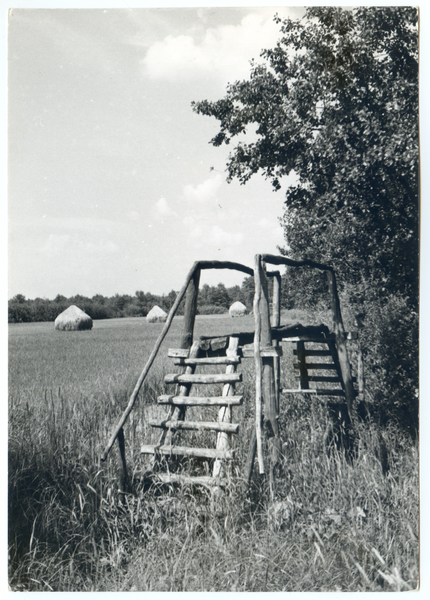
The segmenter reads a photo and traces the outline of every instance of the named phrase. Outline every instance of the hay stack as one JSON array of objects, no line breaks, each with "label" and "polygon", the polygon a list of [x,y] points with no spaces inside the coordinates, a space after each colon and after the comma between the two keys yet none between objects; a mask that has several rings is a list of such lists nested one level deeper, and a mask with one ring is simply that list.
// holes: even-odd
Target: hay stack
[{"label": "hay stack", "polygon": [[91,318],[83,311],[75,305],[72,305],[61,313],[55,320],[55,329],[67,331],[84,330],[92,329],[93,323]]},{"label": "hay stack", "polygon": [[242,303],[238,301],[234,302],[236,303],[233,303],[229,310],[230,317],[242,317],[246,315],[247,311],[246,306]]},{"label": "hay stack", "polygon": [[162,309],[159,306],[155,305],[150,311],[147,315],[146,319],[148,323],[161,322],[165,322],[167,319],[167,313]]}]

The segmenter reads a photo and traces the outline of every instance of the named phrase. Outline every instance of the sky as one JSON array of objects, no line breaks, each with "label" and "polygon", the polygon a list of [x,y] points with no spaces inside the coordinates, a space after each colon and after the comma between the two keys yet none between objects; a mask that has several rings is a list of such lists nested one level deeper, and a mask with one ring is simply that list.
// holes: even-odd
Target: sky
[{"label": "sky", "polygon": [[[293,179],[284,179],[282,191],[274,192],[269,181],[258,174],[247,185],[226,182],[227,147],[215,148],[209,142],[218,130],[217,120],[192,112],[191,101],[222,99],[228,83],[249,77],[251,59],[259,60],[261,49],[274,46],[280,34],[273,15],[297,18],[304,14],[304,8],[237,8],[143,9],[12,9],[9,15],[9,130],[8,195],[9,249],[8,298],[20,293],[29,298],[54,296],[134,294],[138,290],[160,294],[180,289],[195,260],[232,260],[252,267],[255,253],[278,253],[277,247],[285,245],[279,219],[283,215],[285,189]],[[243,274],[230,271],[204,272],[201,283],[234,285],[242,283]]]}]

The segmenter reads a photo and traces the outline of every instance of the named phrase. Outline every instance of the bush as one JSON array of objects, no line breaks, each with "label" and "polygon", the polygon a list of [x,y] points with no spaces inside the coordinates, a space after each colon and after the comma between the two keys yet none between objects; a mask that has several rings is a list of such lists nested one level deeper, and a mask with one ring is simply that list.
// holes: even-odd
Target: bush
[{"label": "bush", "polygon": [[208,304],[210,305],[203,305],[198,307],[198,314],[203,315],[207,315],[224,314],[227,312],[225,307],[216,305]]}]

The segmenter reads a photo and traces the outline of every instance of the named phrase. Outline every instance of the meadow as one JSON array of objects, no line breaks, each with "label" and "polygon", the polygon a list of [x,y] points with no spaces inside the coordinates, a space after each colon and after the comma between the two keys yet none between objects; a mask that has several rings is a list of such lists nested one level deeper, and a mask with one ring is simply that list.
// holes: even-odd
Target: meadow
[{"label": "meadow", "polygon": [[[352,459],[334,444],[324,442],[330,419],[326,405],[313,397],[289,395],[281,398],[280,423],[283,458],[277,475],[275,498],[270,495],[266,481],[254,470],[249,490],[242,485],[242,469],[254,420],[254,378],[251,360],[242,364],[243,380],[238,393],[244,393],[245,404],[235,411],[235,420],[242,426],[236,439],[237,455],[228,471],[229,482],[224,494],[214,500],[211,491],[183,486],[163,486],[148,482],[144,475],[149,460],[140,456],[140,444],[152,442],[157,436],[146,421],[160,411],[155,399],[164,392],[163,375],[173,371],[166,348],[178,347],[183,318],[176,317],[141,391],[132,418],[124,428],[130,481],[130,494],[118,495],[116,444],[105,463],[99,458],[160,332],[162,324],[148,324],[141,317],[95,321],[93,331],[56,332],[52,323],[9,324],[9,586],[18,591],[404,591],[416,589],[419,577],[419,497],[417,444],[388,424],[383,428],[370,419],[358,422],[357,445]],[[219,335],[255,328],[251,316],[236,321],[224,316],[198,317],[196,321],[195,335]],[[307,316],[294,311],[284,314],[283,322],[304,322]],[[285,351],[285,377],[291,373],[291,356]],[[381,464],[381,438],[384,443],[388,468]]]}]

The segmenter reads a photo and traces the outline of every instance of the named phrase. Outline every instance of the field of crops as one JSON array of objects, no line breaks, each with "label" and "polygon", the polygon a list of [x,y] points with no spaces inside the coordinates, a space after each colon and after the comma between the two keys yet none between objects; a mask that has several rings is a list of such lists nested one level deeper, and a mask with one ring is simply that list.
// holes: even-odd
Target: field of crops
[{"label": "field of crops", "polygon": [[[245,492],[239,480],[253,422],[253,376],[252,361],[243,364],[244,382],[240,388],[246,402],[235,414],[242,427],[236,441],[237,456],[229,473],[230,482],[224,496],[215,502],[209,491],[147,485],[141,475],[146,463],[139,456],[140,445],[154,439],[146,420],[160,410],[154,403],[164,391],[163,376],[173,368],[166,356],[168,347],[178,347],[183,319],[177,316],[142,389],[132,420],[125,427],[127,458],[132,482],[131,492],[121,501],[117,491],[117,446],[104,464],[98,460],[161,330],[162,324],[147,324],[145,319],[136,318],[95,321],[93,331],[56,332],[52,323],[9,325],[9,584],[13,590],[50,591],[397,591],[416,589],[418,576],[418,447],[389,427],[382,429],[370,421],[358,424],[359,434],[353,459],[349,459],[334,445],[327,447],[323,442],[330,418],[324,405],[308,396],[282,398],[280,421],[283,456],[276,483],[276,498],[272,498],[255,470],[250,490]],[[196,335],[219,335],[255,328],[251,316],[238,320],[217,316],[196,318]],[[381,439],[389,468],[381,467]],[[285,320],[296,321],[297,314],[283,316]]]}]

